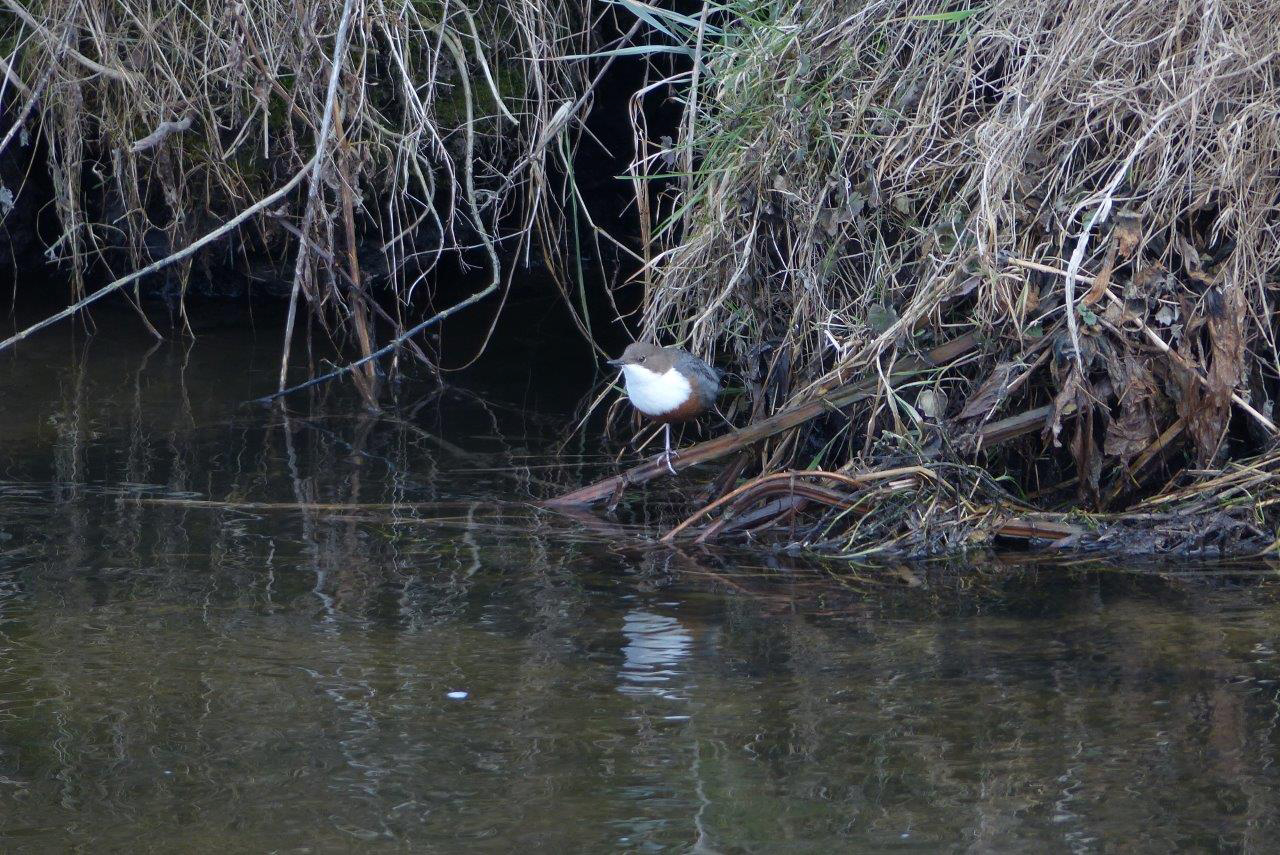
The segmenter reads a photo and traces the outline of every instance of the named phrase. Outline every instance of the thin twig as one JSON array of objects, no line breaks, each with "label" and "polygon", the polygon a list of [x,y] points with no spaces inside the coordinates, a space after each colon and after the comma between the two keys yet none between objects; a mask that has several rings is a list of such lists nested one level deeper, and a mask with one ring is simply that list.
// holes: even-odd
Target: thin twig
[{"label": "thin twig", "polygon": [[[341,61],[345,47],[350,20],[353,0],[345,0],[335,42],[322,121],[317,134],[315,154],[309,166],[310,182],[307,198],[304,204],[303,222],[300,231],[304,236],[309,233],[322,180],[324,158],[332,125],[338,85],[342,68]],[[283,390],[287,381],[288,363],[301,283],[308,259],[307,244],[303,242],[299,244],[287,314],[281,357],[278,390]]]},{"label": "thin twig", "polygon": [[0,142],[0,154],[1,156],[11,143],[13,139],[21,130],[26,120],[38,102],[42,95],[45,87],[52,76],[53,70],[52,65],[43,75],[6,134]]},{"label": "thin twig", "polygon": [[33,92],[18,76],[12,69],[10,63],[0,56],[0,69],[6,81],[16,89],[20,93],[30,101],[34,100]]}]

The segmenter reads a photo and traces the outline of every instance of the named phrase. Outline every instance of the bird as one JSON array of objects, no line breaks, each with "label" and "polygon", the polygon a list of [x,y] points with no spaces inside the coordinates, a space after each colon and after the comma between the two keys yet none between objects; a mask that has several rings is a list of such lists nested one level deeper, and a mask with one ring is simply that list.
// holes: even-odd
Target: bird
[{"label": "bird", "polygon": [[620,369],[624,377],[627,396],[633,406],[651,421],[662,424],[665,434],[665,448],[662,460],[673,475],[677,473],[672,465],[671,424],[694,419],[711,409],[720,390],[722,376],[720,372],[697,357],[680,348],[659,346],[646,342],[635,342],[627,347],[619,359],[608,360],[608,364]]}]

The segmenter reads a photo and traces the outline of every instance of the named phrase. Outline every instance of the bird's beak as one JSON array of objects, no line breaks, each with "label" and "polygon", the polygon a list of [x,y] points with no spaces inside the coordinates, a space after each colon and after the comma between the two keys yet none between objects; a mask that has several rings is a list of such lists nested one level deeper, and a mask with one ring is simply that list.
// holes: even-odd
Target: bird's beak
[{"label": "bird's beak", "polygon": [[625,364],[622,359],[613,359],[611,360],[607,360],[607,364],[614,367],[621,368]]}]

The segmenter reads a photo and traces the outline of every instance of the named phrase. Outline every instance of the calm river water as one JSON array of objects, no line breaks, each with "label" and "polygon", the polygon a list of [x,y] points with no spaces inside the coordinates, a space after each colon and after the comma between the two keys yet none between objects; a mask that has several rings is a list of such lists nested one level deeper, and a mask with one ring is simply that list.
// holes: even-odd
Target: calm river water
[{"label": "calm river water", "polygon": [[153,345],[128,313],[102,313],[93,339],[64,326],[0,356],[0,850],[7,852],[1062,852],[1277,851],[1280,820],[1280,584],[1272,567],[1049,565],[1016,560],[874,568],[740,551],[678,551],[652,547],[644,512],[625,525],[578,521],[532,509],[529,499],[611,470],[611,455],[592,430],[572,432],[593,379],[586,351],[532,364],[537,328],[499,342],[501,357],[449,378],[449,387],[405,384],[394,412],[363,416],[345,386],[291,400],[288,413],[241,403],[272,388],[279,345],[275,326],[208,325],[195,340]]}]

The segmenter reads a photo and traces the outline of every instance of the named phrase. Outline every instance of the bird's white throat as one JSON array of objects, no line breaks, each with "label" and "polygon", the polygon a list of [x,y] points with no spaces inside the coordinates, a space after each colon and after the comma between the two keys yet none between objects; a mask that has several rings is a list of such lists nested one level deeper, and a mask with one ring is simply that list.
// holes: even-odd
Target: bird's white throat
[{"label": "bird's white throat", "polygon": [[684,404],[692,393],[691,386],[684,376],[673,367],[660,374],[638,364],[627,364],[622,366],[628,396],[633,405],[645,415],[653,417],[668,413]]}]

